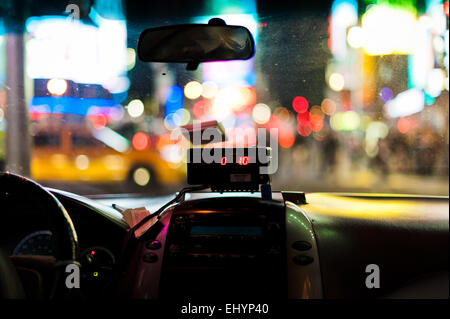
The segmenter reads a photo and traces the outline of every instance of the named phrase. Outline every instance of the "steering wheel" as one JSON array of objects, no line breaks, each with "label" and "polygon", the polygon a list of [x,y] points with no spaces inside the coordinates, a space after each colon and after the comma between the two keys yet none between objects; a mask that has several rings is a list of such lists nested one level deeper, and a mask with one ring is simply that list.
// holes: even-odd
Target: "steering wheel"
[{"label": "steering wheel", "polygon": [[[22,201],[26,201],[25,196],[32,196],[38,200],[41,207],[45,207],[45,212],[46,216],[53,226],[57,243],[56,251],[54,255],[56,261],[53,265],[55,272],[53,277],[52,287],[58,287],[61,279],[65,277],[60,275],[65,272],[65,266],[69,264],[78,264],[78,254],[79,256],[77,235],[70,217],[63,206],[56,197],[37,183],[27,178],[7,172],[5,173],[0,173],[0,205],[2,212],[7,212],[17,213],[19,217],[21,212],[13,212],[14,208]],[[0,299],[16,299],[25,298],[22,286],[15,268],[7,256],[0,248]],[[8,225],[8,227],[20,226],[23,220],[15,220],[14,225]]]}]

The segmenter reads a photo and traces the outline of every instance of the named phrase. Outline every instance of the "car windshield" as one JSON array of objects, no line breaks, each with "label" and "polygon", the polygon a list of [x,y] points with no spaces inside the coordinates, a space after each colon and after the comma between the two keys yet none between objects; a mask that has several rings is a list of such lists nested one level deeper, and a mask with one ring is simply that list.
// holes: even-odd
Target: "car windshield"
[{"label": "car windshield", "polygon": [[[335,0],[290,4],[262,0],[132,1],[113,0],[33,1],[2,0],[0,7],[0,168],[28,176],[44,185],[84,194],[144,192],[150,194],[170,194],[186,185],[186,151],[190,143],[171,134],[176,128],[198,121],[216,120],[223,125],[229,141],[255,145],[257,128],[274,129],[278,167],[272,178],[273,189],[338,192],[374,192],[448,195],[449,153],[449,2],[440,0]],[[220,17],[227,24],[245,26],[253,35],[257,52],[250,60],[202,63],[196,70],[187,70],[185,64],[140,62],[137,56],[137,39],[145,28],[188,23],[207,23],[212,17]]]}]

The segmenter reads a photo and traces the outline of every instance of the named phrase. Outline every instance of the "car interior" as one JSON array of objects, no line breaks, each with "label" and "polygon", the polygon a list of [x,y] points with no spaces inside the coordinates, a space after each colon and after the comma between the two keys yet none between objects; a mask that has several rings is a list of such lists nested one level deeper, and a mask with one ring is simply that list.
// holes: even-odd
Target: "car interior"
[{"label": "car interior", "polygon": [[[278,160],[279,154],[290,151],[275,145],[266,131],[257,134],[257,145],[226,144],[229,138],[219,120],[177,124],[178,133],[188,146],[184,151],[186,174],[170,193],[153,193],[147,189],[140,193],[130,191],[86,193],[50,185],[8,165],[0,174],[0,299],[53,300],[143,299],[150,300],[225,300],[232,298],[263,300],[317,299],[449,299],[449,194],[432,195],[419,182],[417,193],[388,193],[365,191],[313,191],[273,185],[279,166],[287,170],[286,180],[297,170],[308,170],[298,165]],[[222,16],[213,16],[203,23],[160,24],[141,30],[135,49],[139,63],[174,65],[184,72],[193,72],[214,61],[247,61],[266,48],[257,44],[254,35],[246,26],[230,23]],[[41,148],[59,142],[44,130],[33,139]],[[137,181],[151,177],[140,171],[132,176]]]}]

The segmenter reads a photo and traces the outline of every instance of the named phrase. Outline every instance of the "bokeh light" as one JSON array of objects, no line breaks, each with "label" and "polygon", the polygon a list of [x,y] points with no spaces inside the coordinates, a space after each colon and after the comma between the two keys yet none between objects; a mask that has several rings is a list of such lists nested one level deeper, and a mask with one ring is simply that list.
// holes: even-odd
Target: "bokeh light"
[{"label": "bokeh light", "polygon": [[176,113],[171,113],[166,116],[164,120],[164,125],[166,129],[171,130],[181,125],[182,119],[179,114],[179,113],[174,112]]},{"label": "bokeh light", "polygon": [[297,113],[303,113],[307,111],[308,109],[309,104],[306,98],[302,96],[298,96],[293,99],[292,105],[294,109]]},{"label": "bokeh light", "polygon": [[128,113],[132,118],[136,118],[142,115],[144,111],[144,105],[142,101],[138,99],[137,99],[130,101],[127,107],[127,111]]},{"label": "bokeh light", "polygon": [[428,76],[427,86],[426,87],[425,91],[432,97],[438,97],[441,93],[445,86],[445,76],[444,71],[438,68],[434,68],[436,69],[431,70]]},{"label": "bokeh light", "polygon": [[202,91],[201,95],[205,98],[207,99],[211,99],[215,97],[218,91],[218,87],[216,83],[212,81],[207,81],[202,84]]},{"label": "bokeh light", "polygon": [[292,129],[288,128],[283,128],[279,130],[279,145],[284,148],[288,148],[292,147],[295,141],[295,137],[292,131]]},{"label": "bokeh light", "polygon": [[418,123],[416,118],[413,116],[409,116],[411,117],[407,117],[399,118],[397,121],[397,128],[400,133],[405,134],[412,131],[417,128]]},{"label": "bokeh light", "polygon": [[141,186],[145,186],[150,182],[151,176],[149,170],[146,168],[141,167],[137,169],[136,169],[133,174],[133,179],[137,185]]},{"label": "bokeh light", "polygon": [[261,103],[254,105],[254,107],[252,113],[252,117],[255,123],[259,124],[263,124],[267,123],[270,119],[271,115],[271,111],[270,107],[265,104]]},{"label": "bokeh light", "polygon": [[350,28],[348,32],[347,39],[349,45],[354,48],[359,48],[363,46],[364,44],[364,32],[362,28],[357,26],[355,26]]},{"label": "bokeh light", "polygon": [[199,98],[202,93],[202,84],[196,81],[191,81],[186,84],[184,88],[184,93],[187,98],[193,100]]},{"label": "bokeh light", "polygon": [[381,99],[383,102],[387,102],[393,99],[394,98],[394,94],[392,90],[390,89],[391,88],[385,87],[381,89],[379,94]]},{"label": "bokeh light", "polygon": [[323,118],[319,115],[315,114],[311,114],[311,121],[310,119],[312,131],[316,132],[320,131],[323,127]]},{"label": "bokeh light", "polygon": [[293,118],[290,111],[284,107],[277,107],[274,111],[273,113],[278,116],[279,119],[283,122],[290,122],[294,119]]},{"label": "bokeh light", "polygon": [[204,118],[210,115],[211,113],[211,104],[209,101],[205,100],[201,100],[197,102],[196,102],[193,107],[192,109],[193,115],[196,117],[194,118],[200,119]]},{"label": "bokeh light", "polygon": [[303,113],[298,113],[297,116],[297,122],[299,123],[303,123],[310,122],[311,119],[310,114],[311,116],[310,112],[305,112]]},{"label": "bokeh light", "polygon": [[297,126],[297,131],[301,136],[305,137],[309,136],[312,132],[312,124],[309,122],[299,122]]},{"label": "bokeh light", "polygon": [[105,127],[107,123],[107,117],[103,114],[100,113],[98,114],[87,115],[87,117],[92,124],[95,129],[100,129]]},{"label": "bokeh light", "polygon": [[311,107],[310,111],[311,117],[316,116],[320,118],[321,119],[323,119],[324,115],[324,114],[320,106],[316,105],[312,107]]},{"label": "bokeh light", "polygon": [[220,90],[216,96],[213,103],[212,110],[212,114],[216,119],[220,120],[224,119],[232,113],[232,111],[236,111],[240,110],[245,103],[244,97],[242,93],[239,88],[233,87],[228,87]]},{"label": "bokeh light", "polygon": [[340,91],[344,88],[345,84],[345,80],[343,75],[339,73],[332,73],[329,78],[329,80],[328,82],[331,89],[335,91]]},{"label": "bokeh light", "polygon": [[336,103],[332,100],[328,98],[326,98],[322,101],[321,105],[321,109],[325,115],[332,115],[335,113],[336,109]]},{"label": "bokeh light", "polygon": [[344,131],[351,131],[356,129],[359,128],[360,124],[360,116],[354,111],[348,111],[344,112],[340,112],[333,115],[330,119],[330,123],[331,127],[335,130]]},{"label": "bokeh light", "polygon": [[82,155],[78,155],[75,159],[75,166],[80,170],[85,170],[89,168],[89,164],[90,164],[89,158],[87,155],[81,154]]},{"label": "bokeh light", "polygon": [[147,149],[150,145],[150,139],[147,134],[146,134],[142,132],[138,132],[133,136],[132,140],[132,144],[135,149],[139,151],[141,151]]},{"label": "bokeh light", "polygon": [[135,66],[136,60],[136,51],[132,48],[127,48],[126,53],[126,63],[127,69],[128,71],[132,70]]},{"label": "bokeh light", "polygon": [[191,116],[189,111],[185,109],[180,109],[175,112],[175,113],[178,117],[179,118],[179,122],[177,124],[178,126],[182,126],[186,125],[190,122]]},{"label": "bokeh light", "polygon": [[66,92],[68,85],[67,86],[67,81],[63,79],[59,79],[53,78],[55,79],[50,79],[47,83],[47,88],[49,92],[53,95],[57,95],[58,96],[62,95]]}]

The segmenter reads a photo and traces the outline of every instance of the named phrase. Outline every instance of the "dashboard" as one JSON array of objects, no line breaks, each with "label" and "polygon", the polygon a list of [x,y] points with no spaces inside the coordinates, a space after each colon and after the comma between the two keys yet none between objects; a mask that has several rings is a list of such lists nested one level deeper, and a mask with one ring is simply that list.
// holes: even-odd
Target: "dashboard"
[{"label": "dashboard", "polygon": [[[393,296],[412,297],[448,297],[448,197],[432,197],[359,194],[336,194],[273,192],[273,200],[263,200],[260,193],[231,192],[227,193],[201,192],[187,193],[183,202],[167,207],[163,212],[159,221],[139,238],[130,235],[129,226],[124,222],[120,213],[110,206],[114,203],[126,208],[146,205],[153,213],[172,197],[157,198],[124,196],[95,196],[91,199],[57,190],[51,190],[67,210],[78,234],[82,272],[81,290],[87,298],[116,297],[147,299],[200,297],[221,298],[231,295],[236,298],[252,296],[270,299],[337,298],[388,298]],[[11,225],[3,223],[2,230],[11,232],[8,243],[0,243],[12,255],[40,254],[49,256],[54,252],[56,240],[51,226],[42,214],[35,213],[39,206],[37,202],[35,207],[16,207],[28,221],[22,233],[12,235]],[[381,272],[381,289],[368,289],[364,282],[367,276],[366,267],[371,264],[379,265]]]},{"label": "dashboard", "polygon": [[[111,208],[74,194],[53,190],[56,196],[69,213],[78,235],[81,270],[81,284],[83,295],[88,296],[107,296],[111,294],[110,286],[113,282],[118,260],[127,231],[129,227],[121,218],[121,214]],[[45,208],[39,205],[39,200],[28,195],[27,201],[18,202],[12,210],[21,218],[17,218],[10,214],[5,214],[4,221],[0,227],[8,240],[0,244],[2,248],[11,256],[53,256],[57,252],[58,240],[55,234],[55,228],[46,217]],[[20,228],[22,232],[17,232],[13,226],[17,219],[25,221]]]},{"label": "dashboard", "polygon": [[[234,296],[262,296],[274,298],[389,298],[401,290],[408,299],[419,295],[425,298],[448,298],[448,198],[398,195],[348,194],[307,194],[283,192],[274,192],[273,201],[261,200],[260,193],[188,193],[184,202],[166,209],[158,225],[137,240],[129,242],[127,260],[123,270],[124,275],[119,281],[118,295],[136,298],[151,299],[171,297],[184,298],[194,296],[223,297],[230,294]],[[380,289],[369,289],[366,285],[367,265],[378,264],[382,274]],[[133,199],[122,199],[121,204],[125,205]],[[415,288],[420,283],[420,289]]]}]

